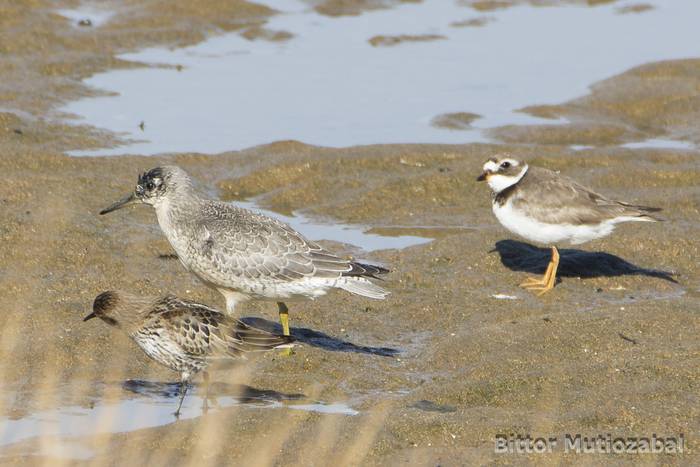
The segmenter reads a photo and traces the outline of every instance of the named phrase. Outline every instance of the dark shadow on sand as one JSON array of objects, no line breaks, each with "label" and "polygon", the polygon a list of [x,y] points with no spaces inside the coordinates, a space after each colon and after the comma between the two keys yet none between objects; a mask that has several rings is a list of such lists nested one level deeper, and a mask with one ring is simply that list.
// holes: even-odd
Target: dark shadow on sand
[{"label": "dark shadow on sand", "polygon": [[[249,404],[288,401],[304,400],[306,395],[298,393],[283,393],[272,390],[266,390],[254,388],[246,385],[235,385],[219,382],[212,382],[207,390],[210,397],[219,397],[228,396],[233,398],[242,403]],[[179,396],[180,386],[180,382],[157,382],[141,380],[126,380],[121,386],[126,390],[133,393],[152,398],[176,398]]]},{"label": "dark shadow on sand", "polygon": [[[643,268],[628,262],[617,256],[602,252],[590,252],[574,249],[559,249],[560,261],[557,277],[611,277],[625,275],[641,275],[658,278],[671,282],[677,283],[672,272]],[[551,257],[551,248],[540,248],[523,242],[512,240],[501,240],[496,242],[494,251],[499,253],[502,264],[512,270],[543,274],[546,269]]]},{"label": "dark shadow on sand", "polygon": [[[401,350],[387,347],[375,347],[359,345],[330,336],[324,333],[307,328],[293,327],[289,329],[291,334],[299,343],[332,351],[361,353],[389,357],[395,356],[401,353]],[[279,334],[283,331],[278,323],[257,317],[245,317],[240,320],[251,326],[271,332]]]}]

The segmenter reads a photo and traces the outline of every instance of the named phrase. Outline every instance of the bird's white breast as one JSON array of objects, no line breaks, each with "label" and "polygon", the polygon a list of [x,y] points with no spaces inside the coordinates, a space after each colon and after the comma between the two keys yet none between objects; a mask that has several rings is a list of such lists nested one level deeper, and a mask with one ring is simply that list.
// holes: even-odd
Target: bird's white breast
[{"label": "bird's white breast", "polygon": [[186,361],[183,357],[184,351],[174,342],[168,338],[156,338],[138,332],[131,336],[135,341],[147,355],[159,363],[176,371],[182,371],[193,366]]},{"label": "bird's white breast", "polygon": [[189,262],[187,260],[188,238],[180,232],[173,223],[173,219],[169,210],[169,201],[164,200],[155,207],[158,222],[162,231],[177,254],[182,263],[187,269],[191,269]]},{"label": "bird's white breast", "polygon": [[524,212],[513,207],[511,200],[507,200],[503,205],[493,202],[493,212],[501,224],[512,232],[528,240],[547,245],[553,245],[563,242],[578,244],[608,235],[614,230],[615,221],[608,221],[598,224],[552,224],[541,222],[529,216]]}]

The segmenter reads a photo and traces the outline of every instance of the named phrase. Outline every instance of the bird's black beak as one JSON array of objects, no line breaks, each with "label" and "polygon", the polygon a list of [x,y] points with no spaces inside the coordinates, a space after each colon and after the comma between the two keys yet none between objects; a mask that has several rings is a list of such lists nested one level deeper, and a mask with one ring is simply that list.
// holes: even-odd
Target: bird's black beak
[{"label": "bird's black beak", "polygon": [[92,312],[89,314],[84,318],[83,317],[83,322],[87,321],[96,317],[97,317],[96,313],[94,312]]},{"label": "bird's black beak", "polygon": [[100,216],[122,208],[128,205],[141,201],[136,197],[135,193],[131,193],[115,203],[104,209],[99,212]]},{"label": "bird's black beak", "polygon": [[484,181],[488,179],[488,177],[491,173],[487,171],[485,171],[479,175],[476,180],[479,181]]}]

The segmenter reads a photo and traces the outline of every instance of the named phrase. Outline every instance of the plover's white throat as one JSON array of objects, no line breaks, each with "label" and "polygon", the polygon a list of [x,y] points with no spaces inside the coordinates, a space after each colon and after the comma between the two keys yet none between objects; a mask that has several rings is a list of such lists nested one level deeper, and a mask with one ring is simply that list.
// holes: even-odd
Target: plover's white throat
[{"label": "plover's white throat", "polygon": [[380,267],[361,263],[339,257],[307,239],[287,225],[275,219],[219,201],[202,198],[193,187],[190,179],[184,170],[175,166],[156,167],[140,176],[134,192],[100,212],[105,214],[132,203],[151,204],[155,209],[159,225],[185,267],[208,285],[218,290],[225,298],[228,312],[232,314],[237,303],[253,299],[273,300],[277,302],[284,335],[289,335],[287,300],[319,297],[331,289],[338,288],[373,299],[384,299],[388,292],[368,280],[389,271]]},{"label": "plover's white throat", "polygon": [[578,244],[606,236],[612,232],[618,223],[630,221],[658,221],[650,213],[660,211],[660,209],[611,200],[553,171],[535,167],[507,156],[490,158],[484,165],[482,174],[478,177],[477,181],[487,181],[493,192],[493,211],[500,223],[510,231],[531,241],[552,246],[552,259],[542,279],[528,279],[521,286],[544,293],[552,289],[555,284],[559,255],[555,245],[563,242]]}]

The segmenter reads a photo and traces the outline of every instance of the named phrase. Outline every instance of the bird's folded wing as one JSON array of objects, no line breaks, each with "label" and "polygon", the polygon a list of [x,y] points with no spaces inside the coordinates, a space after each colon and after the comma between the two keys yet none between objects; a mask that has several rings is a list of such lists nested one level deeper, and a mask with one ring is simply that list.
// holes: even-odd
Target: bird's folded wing
[{"label": "bird's folded wing", "polygon": [[172,308],[162,313],[156,318],[159,322],[162,331],[186,353],[193,357],[207,358],[221,348],[225,347],[224,339],[221,335],[220,324],[226,316],[218,312],[204,307],[193,309],[191,304],[186,307]]},{"label": "bird's folded wing", "polygon": [[338,257],[326,251],[314,242],[307,239],[282,222],[262,215],[246,212],[244,216],[233,219],[220,213],[215,217],[208,219],[201,235],[203,256],[214,274],[223,277],[241,277],[249,279],[274,279],[287,281],[301,279],[305,277],[338,277],[343,273],[352,269],[349,260]]},{"label": "bird's folded wing", "polygon": [[573,225],[586,224],[597,224],[617,217],[629,215],[639,215],[638,211],[632,206],[610,200],[599,194],[565,177],[540,180],[535,184],[527,186],[527,197],[521,192],[513,195],[513,208],[540,222],[551,224],[569,224]]},{"label": "bird's folded wing", "polygon": [[295,340],[290,336],[284,336],[271,333],[260,329],[254,328],[238,320],[226,317],[226,325],[222,330],[222,336],[224,339],[229,353],[256,352],[265,351],[284,346],[288,346]]},{"label": "bird's folded wing", "polygon": [[262,330],[254,328],[240,321],[225,315],[204,305],[191,302],[185,302],[173,296],[169,296],[161,301],[161,305],[151,313],[152,324],[180,347],[187,354],[191,357],[213,360],[223,358],[240,358],[247,352],[264,351],[290,344],[294,340],[289,336],[281,336]]}]

